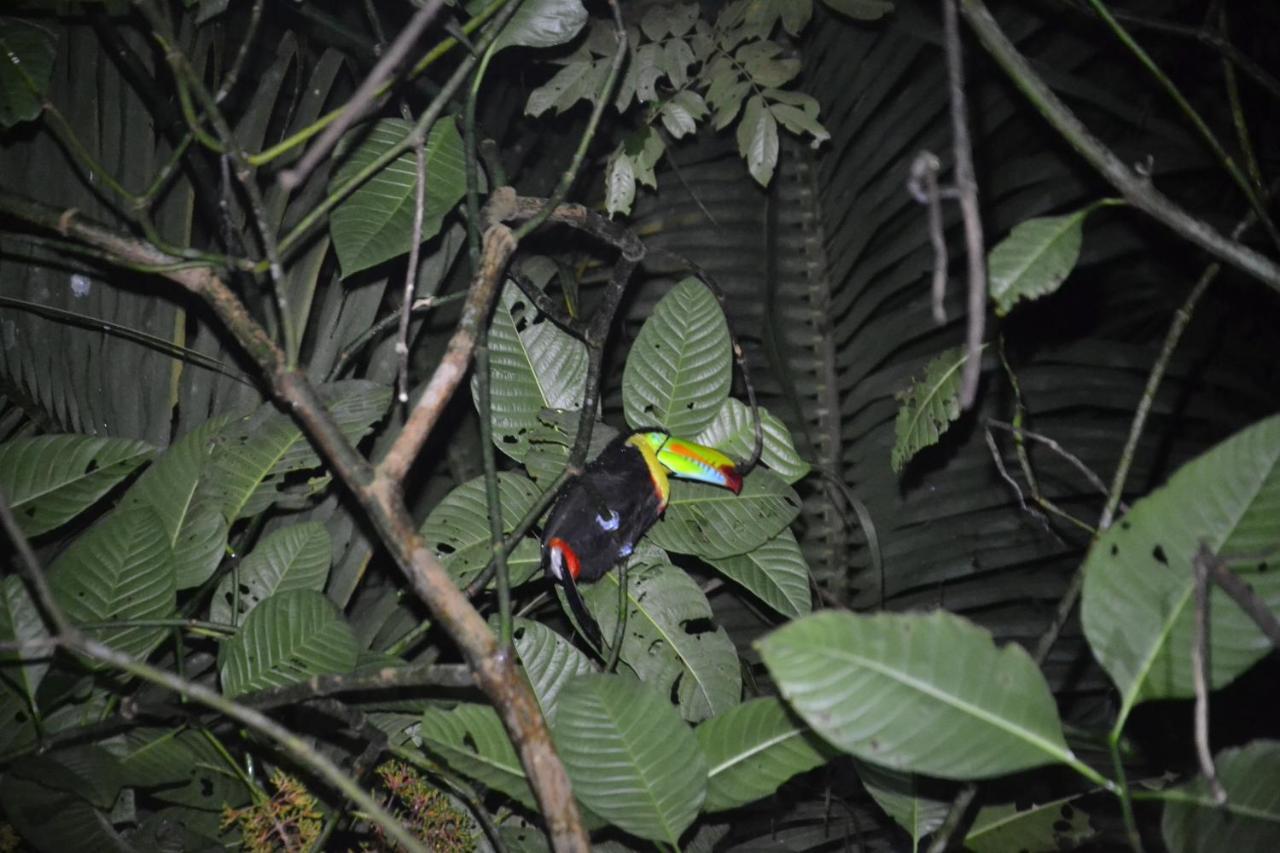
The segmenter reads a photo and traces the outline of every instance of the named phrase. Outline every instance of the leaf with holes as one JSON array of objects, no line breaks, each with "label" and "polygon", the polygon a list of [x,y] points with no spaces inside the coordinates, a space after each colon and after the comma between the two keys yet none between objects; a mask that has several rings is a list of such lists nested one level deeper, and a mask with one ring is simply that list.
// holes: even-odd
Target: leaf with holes
[{"label": "leaf with holes", "polygon": [[556,746],[578,797],[596,814],[625,831],[642,838],[675,844],[697,816],[706,794],[707,767],[696,737],[663,696],[647,685],[616,675],[595,674],[577,677],[561,692],[557,722],[553,730]]},{"label": "leaf with holes", "polygon": [[891,467],[896,472],[901,472],[907,462],[921,450],[937,443],[952,421],[959,418],[961,411],[959,399],[963,368],[967,359],[964,348],[955,348],[946,351],[931,360],[925,368],[923,375],[897,396],[901,403],[895,424],[895,442],[891,455]]},{"label": "leaf with holes", "polygon": [[423,750],[442,761],[453,770],[517,801],[529,808],[536,809],[536,801],[529,786],[519,759],[495,711],[489,706],[462,702],[449,711],[429,707],[423,714],[418,732]]},{"label": "leaf with holes", "polygon": [[1043,803],[1035,803],[1021,807],[1013,803],[984,807],[979,810],[964,841],[964,847],[977,853],[1003,853],[1010,850],[1067,850],[1080,849],[1089,842],[1097,840],[1098,833],[1090,825],[1089,814],[1072,805],[1082,795],[1075,795]]},{"label": "leaf with holes", "polygon": [[[545,410],[539,414],[539,422],[529,434],[529,449],[523,461],[531,477],[545,486],[557,478],[566,466],[576,438],[580,413],[556,410]],[[617,434],[617,430],[602,422],[598,421],[593,424],[586,460],[594,459]]]},{"label": "leaf with holes", "polygon": [[1216,804],[1205,778],[1199,777],[1177,793],[1187,796],[1167,803],[1162,822],[1162,835],[1171,853],[1213,853],[1217,851],[1280,850],[1280,742],[1259,740],[1238,748],[1225,749],[1214,757],[1219,780],[1228,795],[1225,804]]},{"label": "leaf with holes", "polygon": [[[1123,714],[1137,701],[1194,696],[1191,657],[1194,628],[1194,559],[1202,544],[1213,554],[1247,561],[1229,568],[1253,587],[1255,593],[1272,612],[1280,616],[1280,574],[1265,555],[1280,543],[1280,415],[1243,430],[1180,468],[1165,485],[1134,504],[1130,512],[1098,538],[1085,561],[1081,619],[1091,649],[1121,691]],[[1270,643],[1256,625],[1227,595],[1210,596],[1210,682],[1214,690],[1229,683],[1270,651]]]},{"label": "leaf with holes", "polygon": [[[330,232],[344,277],[407,253],[411,249],[417,178],[416,153],[411,149],[401,154],[338,204],[330,215]],[[448,117],[433,124],[426,145],[426,180],[421,237],[424,241],[438,234],[445,215],[456,206],[465,193],[465,161],[461,140],[454,119]],[[413,128],[406,120],[385,118],[368,127],[359,127],[350,132],[339,149],[340,164],[330,183],[330,190],[341,186],[405,138]]]},{"label": "leaf with holes", "polygon": [[215,571],[224,553],[229,528],[216,503],[200,486],[211,456],[214,438],[231,420],[230,415],[211,419],[173,443],[148,469],[128,492],[126,501],[140,501],[151,507],[163,524],[169,546],[173,553],[177,588],[181,590],[197,586],[205,582]]},{"label": "leaf with holes", "polygon": [[[19,575],[10,575],[0,579],[0,643],[32,644],[48,640],[50,635],[45,627],[43,618],[30,597]],[[0,682],[5,682],[19,689],[27,701],[34,707],[36,690],[49,668],[50,657],[5,652],[0,654]]]},{"label": "leaf with holes", "polygon": [[944,610],[925,615],[878,614],[871,616],[827,611],[792,622],[755,643],[784,697],[813,728],[837,746],[858,757],[897,769],[954,779],[988,778],[1054,762],[1076,762],[1064,741],[1056,706],[1043,676],[1024,649],[1012,644],[997,649],[988,632]]},{"label": "leaf with holes", "polygon": [[744,703],[699,725],[695,732],[708,764],[708,787],[704,810],[709,812],[737,808],[772,794],[785,782],[794,776],[824,764],[837,753],[775,697],[765,697]]},{"label": "leaf with holes", "polygon": [[233,586],[236,575],[227,574],[217,586],[210,607],[210,619],[215,622],[237,624],[260,603],[275,593],[298,589],[323,591],[333,556],[330,536],[324,525],[317,522],[307,522],[278,529],[263,538],[239,565],[238,580],[240,588],[238,610],[232,610],[236,596]]},{"label": "leaf with holes", "polygon": [[798,515],[801,503],[797,493],[777,475],[768,470],[758,468],[745,477],[739,496],[717,486],[676,480],[671,481],[671,497],[664,516],[649,532],[649,540],[666,550],[714,559],[749,553],[782,532]]},{"label": "leaf with holes", "polygon": [[0,486],[24,534],[33,537],[54,529],[69,521],[91,506],[154,455],[156,449],[143,442],[129,440],[76,435],[48,435],[15,439],[0,445]]},{"label": "leaf with holes", "polygon": [[557,46],[571,41],[581,30],[588,20],[588,13],[579,0],[527,0],[518,9],[494,41],[494,52],[512,46],[543,48]]},{"label": "leaf with holes", "polygon": [[[319,467],[320,460],[306,437],[293,420],[270,404],[265,404],[252,415],[229,424],[214,437],[212,453],[202,484],[201,495],[214,500],[228,522],[254,515],[270,506],[279,496],[285,475]],[[318,387],[318,394],[340,430],[353,445],[359,442],[385,414],[391,399],[390,387],[362,380],[347,380]]]},{"label": "leaf with holes", "polygon": [[727,323],[719,304],[710,290],[694,277],[683,280],[663,297],[641,329],[628,355],[624,370],[622,394],[626,420],[632,428],[660,427],[679,437],[695,436],[712,422],[729,393],[731,378],[731,346]]},{"label": "leaf with holes", "polygon": [[[495,446],[517,461],[523,461],[528,449],[528,434],[538,423],[539,413],[545,408],[574,410],[581,409],[589,357],[584,343],[565,332],[540,313],[515,285],[508,283],[504,288],[489,328],[491,407],[491,419]],[[472,394],[478,410],[477,382],[472,378]]]},{"label": "leaf with holes", "polygon": [[[439,557],[458,585],[465,586],[486,567],[492,553],[487,499],[484,479],[482,475],[467,482],[451,491],[429,514],[420,529],[426,543]],[[542,491],[528,479],[518,474],[504,472],[498,475],[499,497],[502,513],[504,533],[509,534],[533,505]],[[527,536],[507,558],[511,584],[521,584],[535,573],[540,563],[540,548],[533,538]]]},{"label": "leaf with holes", "polygon": [[1056,291],[1078,262],[1082,241],[1083,221],[1093,206],[1066,215],[1028,219],[1014,227],[1008,236],[990,251],[988,261],[989,294],[996,304],[997,314],[1003,316],[1020,300],[1032,300]]},{"label": "leaf with holes", "polygon": [[263,601],[249,613],[237,634],[221,646],[219,653],[219,668],[224,692],[229,696],[295,683],[315,675],[349,673],[354,669],[359,651],[355,636],[334,604],[321,593],[311,590],[291,590],[274,594]]},{"label": "leaf with holes", "polygon": [[19,123],[39,119],[52,74],[57,47],[57,35],[54,29],[35,21],[4,17],[0,19],[0,127],[12,127]]},{"label": "leaf with holes", "polygon": [[[726,399],[712,422],[694,439],[697,443],[716,448],[738,460],[745,460],[750,457],[755,445],[754,422],[750,407],[733,397]],[[763,442],[761,461],[792,485],[810,472],[810,465],[797,453],[789,428],[762,406],[757,408],[760,416]]]},{"label": "leaf with holes", "polygon": [[[742,688],[740,664],[735,648],[726,631],[712,622],[714,615],[705,595],[688,575],[668,562],[661,552],[651,547],[638,549],[628,566],[627,627],[620,656],[648,685],[668,696],[674,688],[682,716],[693,723],[729,710],[740,702]],[[604,637],[611,641],[617,625],[620,574],[613,570],[596,583],[579,587],[585,603],[599,624]]]},{"label": "leaf with holes", "polygon": [[785,528],[780,534],[745,554],[722,558],[706,558],[708,563],[725,576],[739,584],[782,615],[793,619],[812,611],[809,567],[793,533]]},{"label": "leaf with holes", "polygon": [[515,619],[513,635],[514,645],[548,724],[554,724],[559,693],[573,677],[597,671],[589,659],[566,639],[540,623],[524,619]]},{"label": "leaf with holes", "polygon": [[[119,506],[70,545],[49,568],[49,583],[54,596],[70,620],[75,624],[170,618],[176,613],[176,596],[174,567],[161,520],[148,506],[137,504]],[[164,628],[146,627],[122,627],[88,632],[96,639],[130,655],[142,657],[160,643],[169,632]]]}]

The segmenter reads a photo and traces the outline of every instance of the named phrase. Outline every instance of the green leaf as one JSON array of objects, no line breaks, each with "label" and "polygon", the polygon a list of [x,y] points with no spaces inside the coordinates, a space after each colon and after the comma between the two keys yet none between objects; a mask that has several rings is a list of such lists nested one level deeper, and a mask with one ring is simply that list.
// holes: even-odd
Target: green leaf
[{"label": "green leaf", "polygon": [[951,796],[944,799],[923,796],[920,789],[923,778],[914,774],[893,770],[867,762],[855,761],[858,775],[867,791],[882,809],[912,837],[914,850],[918,849],[919,841],[926,835],[941,826],[951,808]]},{"label": "green leaf", "polygon": [[722,558],[707,558],[707,562],[728,578],[735,581],[783,616],[796,618],[812,611],[809,567],[793,533],[785,528],[781,533],[746,554]]},{"label": "green leaf", "polygon": [[448,712],[431,707],[423,713],[419,731],[423,749],[441,760],[453,770],[513,799],[529,808],[536,809],[536,801],[528,784],[518,757],[495,711],[489,706],[463,702]]},{"label": "green leaf", "polygon": [[749,553],[782,532],[798,515],[802,503],[794,490],[775,473],[758,467],[745,477],[739,496],[716,486],[672,479],[671,497],[663,519],[649,531],[650,541],[669,551],[696,555],[706,559],[716,559]]},{"label": "green leaf", "polygon": [[191,768],[197,761],[196,755],[185,745],[182,729],[145,728],[128,730],[123,736],[123,742],[112,742],[107,745],[119,761],[123,784],[133,787],[151,788],[182,784],[189,780]]},{"label": "green leaf", "polygon": [[[683,717],[693,723],[726,711],[740,702],[742,687],[740,663],[733,643],[723,628],[711,624],[714,614],[705,595],[688,575],[665,560],[665,556],[650,548],[638,549],[628,568],[627,627],[620,656],[645,682],[666,697],[674,690]],[[611,642],[617,626],[620,575],[614,570],[594,584],[579,587],[584,600],[600,626],[603,636]]]},{"label": "green leaf", "polygon": [[712,812],[736,808],[772,794],[788,779],[826,763],[835,753],[776,697],[766,697],[746,702],[699,725],[694,732],[708,763],[708,789],[703,811]]},{"label": "green leaf", "polygon": [[876,20],[893,11],[893,3],[888,0],[823,0],[824,4],[832,10],[856,20],[869,21]]},{"label": "green leaf", "polygon": [[49,435],[11,440],[0,445],[0,486],[24,534],[33,537],[54,529],[71,520],[93,504],[154,455],[155,449],[145,442],[77,435]]},{"label": "green leaf", "polygon": [[[454,489],[429,514],[420,529],[426,543],[439,557],[458,585],[465,586],[485,568],[492,554],[487,500],[484,479],[481,475]],[[501,505],[504,533],[509,534],[540,496],[541,490],[527,478],[515,473],[503,472],[498,474],[499,500]],[[531,577],[540,564],[540,548],[534,539],[526,537],[507,559],[512,584],[519,584]]]},{"label": "green leaf", "polygon": [[73,850],[91,850],[97,853],[137,853],[116,831],[107,814],[95,808],[79,796],[22,779],[14,774],[7,774],[0,782],[0,801],[4,803],[5,814],[24,840],[41,853],[56,853]]},{"label": "green leaf", "polygon": [[[417,176],[415,151],[410,150],[403,153],[354,191],[333,210],[330,219],[331,235],[344,277],[407,253],[411,247]],[[429,134],[426,149],[426,183],[421,237],[424,241],[438,234],[444,217],[465,195],[465,160],[460,136],[452,117],[435,122]],[[381,119],[370,128],[358,127],[346,139],[359,143],[343,160],[331,180],[330,191],[343,184],[407,136],[413,127],[402,119]]]},{"label": "green leaf", "polygon": [[554,107],[558,114],[563,113],[584,97],[589,98],[593,95],[583,84],[592,68],[591,60],[584,58],[569,62],[546,83],[531,92],[525,105],[525,114],[536,117]]},{"label": "green leaf", "polygon": [[[539,414],[539,422],[529,434],[529,447],[524,463],[532,478],[545,486],[555,480],[564,470],[577,435],[579,412],[545,410]],[[594,459],[617,434],[617,430],[597,420],[593,426],[586,459]]]},{"label": "green leaf", "polygon": [[674,38],[667,41],[664,46],[661,64],[669,79],[675,88],[683,90],[684,94],[693,95],[694,93],[683,88],[689,81],[688,69],[696,60],[691,48],[685,40],[678,38]]},{"label": "green leaf", "polygon": [[359,651],[355,636],[334,604],[319,592],[301,589],[276,593],[264,600],[248,614],[239,632],[223,644],[219,652],[219,668],[224,692],[229,696],[295,683],[315,675],[349,673],[354,669]]},{"label": "green leaf", "polygon": [[1024,221],[1013,228],[1009,235],[992,249],[988,258],[989,294],[996,304],[997,315],[1004,316],[1020,299],[1032,300],[1056,291],[1077,264],[1082,242],[1082,228],[1085,217],[1094,208],[1088,207],[1067,215],[1035,218]]},{"label": "green leaf", "polygon": [[659,114],[664,126],[674,139],[679,139],[687,135],[695,133],[697,128],[694,118],[686,108],[674,99],[663,104]]},{"label": "green leaf", "polygon": [[941,610],[927,615],[878,614],[869,616],[827,611],[787,624],[756,643],[770,672],[788,701],[815,730],[839,747],[860,758],[897,769],[955,779],[987,778],[1053,762],[1076,761],[1065,744],[1054,701],[1042,674],[1023,648],[1012,644],[997,649],[989,633],[956,615]]},{"label": "green leaf", "polygon": [[1163,839],[1172,853],[1216,853],[1220,851],[1271,850],[1280,849],[1280,748],[1280,742],[1258,740],[1241,747],[1223,750],[1214,757],[1219,780],[1228,795],[1226,803],[1220,806],[1215,802],[1207,783],[1202,776],[1177,792],[1189,800],[1173,800],[1166,804],[1162,822]]},{"label": "green leaf", "polygon": [[[214,500],[228,522],[254,515],[271,505],[278,497],[286,475],[319,467],[321,461],[301,430],[290,417],[266,403],[257,412],[226,427],[214,438],[213,454],[206,470],[204,493]],[[363,380],[347,380],[318,387],[318,393],[340,430],[352,444],[357,444],[384,415],[391,400],[391,388]]]},{"label": "green leaf", "polygon": [[763,99],[760,95],[754,95],[749,100],[737,131],[739,152],[746,162],[751,176],[763,187],[768,187],[777,163],[779,148],[777,122],[773,115],[765,106]]},{"label": "green leaf", "polygon": [[[1280,417],[1271,417],[1236,434],[1179,469],[1164,486],[1139,501],[1095,542],[1086,560],[1081,619],[1090,648],[1119,688],[1125,710],[1140,700],[1194,696],[1191,657],[1194,628],[1194,586],[1193,561],[1201,544],[1224,558],[1263,554],[1280,543]],[[1213,689],[1226,685],[1270,651],[1269,641],[1225,593],[1210,596],[1210,678]],[[1268,570],[1262,558],[1255,558],[1234,569],[1274,613],[1280,614],[1280,573]]]},{"label": "green leaf", "polygon": [[964,847],[977,853],[1003,853],[1010,850],[1038,850],[1051,851],[1076,849],[1095,839],[1097,834],[1090,825],[1089,815],[1070,803],[1079,799],[1080,794],[1020,808],[1013,803],[980,808],[964,841]]},{"label": "green leaf", "polygon": [[[547,319],[515,285],[507,282],[495,310],[489,333],[491,404],[494,443],[501,451],[521,462],[528,448],[528,432],[537,425],[539,413],[546,408],[581,409],[589,357],[585,345]],[[472,379],[472,394],[478,408],[477,383]]]},{"label": "green leaf", "polygon": [[927,364],[923,375],[897,395],[901,403],[895,424],[895,442],[891,455],[891,466],[894,471],[900,473],[908,461],[924,448],[936,444],[952,422],[959,418],[961,411],[959,400],[963,368],[967,359],[964,348],[952,348],[938,355]]},{"label": "green leaf", "polygon": [[619,213],[629,216],[635,199],[636,185],[635,164],[621,146],[610,157],[606,173],[606,190],[605,205],[607,214],[611,217]]},{"label": "green leaf", "polygon": [[42,112],[44,99],[51,79],[57,45],[57,37],[54,30],[33,21],[4,17],[0,21],[0,127],[12,127],[22,122],[36,120]]},{"label": "green leaf", "polygon": [[327,580],[332,557],[331,538],[326,528],[318,522],[307,522],[278,529],[262,539],[250,554],[244,558],[238,570],[239,596],[239,610],[233,611],[235,575],[229,574],[217,585],[210,607],[210,621],[237,624],[260,603],[275,593],[296,590],[322,591]]},{"label": "green leaf", "polygon": [[513,642],[548,724],[554,724],[559,694],[570,679],[578,675],[588,674],[597,671],[589,659],[566,639],[542,624],[527,619],[516,619],[514,623]]},{"label": "green leaf", "polygon": [[727,323],[719,304],[709,289],[695,278],[689,277],[679,283],[661,299],[641,329],[629,353],[624,370],[622,394],[626,420],[633,428],[660,427],[679,437],[693,436],[708,426],[728,396],[731,380],[731,348]]},{"label": "green leaf", "polygon": [[[727,398],[708,427],[694,439],[697,443],[716,448],[739,460],[746,460],[752,453],[755,441],[754,422],[750,407],[735,398]],[[778,474],[789,484],[795,483],[810,471],[810,466],[796,451],[789,428],[761,405],[758,410],[760,416],[763,441],[761,461]]]},{"label": "green leaf", "polygon": [[[82,623],[170,618],[176,611],[176,588],[172,556],[159,518],[148,506],[136,504],[119,506],[87,532],[76,539],[49,568],[49,582],[54,596],[72,623]],[[90,632],[94,638],[130,655],[142,657],[162,641],[168,632],[165,628],[143,627],[123,627]]]},{"label": "green leaf", "polygon": [[544,48],[564,44],[572,40],[587,22],[588,13],[579,0],[526,0],[515,13],[495,40],[494,52],[513,46]]},{"label": "green leaf", "polygon": [[109,809],[115,801],[123,784],[121,769],[118,761],[110,752],[96,745],[87,744],[61,749],[52,753],[24,757],[22,761],[14,763],[7,771],[50,789],[76,795],[98,809]]},{"label": "green leaf", "polygon": [[655,6],[648,7],[640,22],[641,30],[650,41],[659,41],[668,33],[668,22],[669,10],[661,6]]},{"label": "green leaf", "polygon": [[580,800],[592,811],[614,825],[638,837],[675,844],[697,816],[706,794],[707,766],[695,736],[662,694],[645,685],[617,675],[583,675],[571,681],[561,693],[557,723],[553,732],[558,751]]},{"label": "green leaf", "polygon": [[[30,597],[20,577],[15,574],[0,579],[0,642],[35,643],[50,639],[39,611]],[[44,658],[13,652],[0,652],[0,681],[18,687],[29,704],[34,708],[36,691],[48,670],[53,650]]]},{"label": "green leaf", "polygon": [[200,485],[211,456],[214,438],[231,420],[230,415],[211,419],[173,443],[143,474],[126,495],[126,501],[142,501],[156,513],[165,529],[166,540],[172,552],[178,590],[187,589],[204,583],[215,571],[225,551],[229,526],[215,502]]},{"label": "green leaf", "polygon": [[783,27],[788,34],[794,37],[799,35],[810,21],[812,14],[812,0],[790,0],[780,4],[780,14]]},{"label": "green leaf", "polygon": [[128,737],[116,754],[121,758],[126,784],[149,789],[148,795],[163,802],[181,805],[187,809],[217,814],[227,806],[235,807],[249,802],[251,793],[240,779],[227,771],[224,757],[202,732],[188,729],[176,732],[172,730],[146,729]]},{"label": "green leaf", "polygon": [[817,119],[814,115],[798,107],[787,104],[773,104],[768,108],[775,118],[792,133],[799,135],[807,133],[813,136],[811,147],[816,148],[826,141],[830,139],[830,133]]}]

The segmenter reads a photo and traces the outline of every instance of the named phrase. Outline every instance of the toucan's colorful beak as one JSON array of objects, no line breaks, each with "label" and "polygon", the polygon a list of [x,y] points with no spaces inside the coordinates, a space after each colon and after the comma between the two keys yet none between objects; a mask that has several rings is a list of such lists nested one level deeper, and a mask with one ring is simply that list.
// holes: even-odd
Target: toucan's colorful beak
[{"label": "toucan's colorful beak", "polygon": [[651,432],[644,435],[654,449],[659,462],[674,476],[727,488],[735,494],[741,493],[742,478],[731,458],[715,449],[673,437],[665,433]]}]

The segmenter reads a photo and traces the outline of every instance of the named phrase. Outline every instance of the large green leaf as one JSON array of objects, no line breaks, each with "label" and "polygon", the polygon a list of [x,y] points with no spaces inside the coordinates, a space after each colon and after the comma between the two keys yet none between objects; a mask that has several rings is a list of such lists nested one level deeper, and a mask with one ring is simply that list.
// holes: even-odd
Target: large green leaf
[{"label": "large green leaf", "polygon": [[235,575],[229,574],[217,585],[210,607],[210,620],[217,622],[236,624],[262,601],[275,593],[298,589],[323,591],[332,558],[331,538],[324,525],[317,522],[307,522],[279,529],[262,539],[251,553],[245,557],[238,569],[239,609],[233,612]]},{"label": "large green leaf", "polygon": [[563,688],[573,677],[598,671],[596,666],[564,637],[540,623],[524,619],[516,619],[514,625],[513,638],[516,649],[548,724],[554,724],[558,697]]},{"label": "large green leaf", "polygon": [[148,504],[162,521],[170,548],[173,552],[177,586],[179,590],[200,585],[212,575],[224,553],[229,526],[215,502],[200,485],[212,453],[214,437],[232,420],[228,415],[211,419],[172,444],[148,469],[130,489],[125,500],[139,500]]},{"label": "large green leaf", "polygon": [[912,851],[917,850],[920,840],[943,823],[951,807],[951,797],[944,799],[926,796],[920,789],[923,778],[915,774],[889,769],[869,762],[855,761],[858,775],[867,791],[881,808],[912,837]]},{"label": "large green leaf", "polygon": [[553,732],[558,751],[580,800],[592,811],[623,830],[646,839],[663,841],[675,845],[696,817],[706,795],[707,766],[696,737],[663,695],[649,686],[618,675],[583,675],[570,682],[560,694],[557,722]]},{"label": "large green leaf", "polygon": [[[330,231],[344,277],[406,253],[411,247],[417,176],[415,151],[410,150],[403,153],[354,191],[334,209],[330,218]],[[426,182],[421,239],[429,239],[439,232],[444,217],[465,195],[465,161],[461,140],[454,119],[446,118],[433,124],[426,145]],[[358,141],[334,174],[330,187],[340,186],[405,138],[413,127],[403,119],[383,118],[369,128],[356,128],[347,138]]]},{"label": "large green leaf", "polygon": [[0,127],[8,128],[22,122],[35,120],[40,116],[52,73],[57,45],[57,34],[45,24],[3,16],[0,20]]},{"label": "large green leaf", "polygon": [[490,706],[465,703],[447,711],[432,707],[423,713],[419,731],[423,749],[437,757],[455,771],[516,800],[529,808],[536,808],[536,803],[517,755],[495,711]]},{"label": "large green leaf", "polygon": [[775,696],[748,701],[700,724],[695,731],[708,765],[708,786],[704,810],[709,812],[736,808],[774,793],[781,784],[796,775],[822,765],[834,755],[833,750]]},{"label": "large green leaf", "polygon": [[41,853],[59,853],[71,850],[91,850],[103,853],[136,853],[135,849],[114,829],[108,815],[77,795],[23,779],[14,774],[7,774],[0,783],[0,800],[4,805],[5,814],[24,840]]},{"label": "large green leaf", "polygon": [[1223,750],[1214,757],[1219,780],[1228,795],[1224,806],[1216,803],[1205,779],[1201,777],[1177,792],[1188,798],[1167,802],[1162,822],[1163,837],[1171,853],[1215,853],[1219,851],[1280,850],[1280,741],[1255,741],[1243,747]]},{"label": "large green leaf", "polygon": [[[747,460],[754,448],[754,424],[750,407],[735,398],[727,398],[714,419],[694,440],[698,443],[716,448],[739,460]],[[782,422],[761,406],[759,410],[763,441],[761,461],[778,474],[789,484],[795,483],[809,472],[810,466],[796,451],[790,431]]]},{"label": "large green leaf", "polygon": [[1065,744],[1054,700],[1040,671],[1022,648],[1012,644],[997,649],[988,632],[953,614],[938,610],[928,615],[879,614],[866,616],[845,612],[822,612],[788,624],[757,642],[770,673],[789,702],[813,728],[842,749],[864,759],[894,768],[946,778],[986,778],[1058,761],[1075,761]]},{"label": "large green leaf", "polygon": [[[267,403],[255,413],[224,428],[214,439],[213,455],[208,465],[204,488],[229,521],[253,515],[271,505],[278,498],[284,475],[319,467],[320,460],[299,427],[286,415]],[[359,441],[385,413],[392,397],[390,387],[360,380],[347,380],[320,387],[319,395],[342,432],[352,444]]]},{"label": "large green leaf", "polygon": [[196,756],[186,745],[182,736],[185,730],[177,728],[136,728],[124,733],[122,741],[109,742],[108,747],[120,762],[120,773],[125,785],[141,787],[155,787],[177,785],[188,781],[191,768],[196,761]]},{"label": "large green leaf", "polygon": [[[495,308],[489,332],[491,398],[490,403],[494,444],[516,461],[523,461],[528,450],[530,432],[539,425],[539,414],[544,409],[576,410],[581,409],[587,370],[588,356],[585,344],[567,333],[543,316],[515,285],[507,283]],[[473,376],[472,393],[478,407],[477,382]]]},{"label": "large green leaf", "polygon": [[224,693],[230,696],[301,681],[313,675],[349,673],[354,669],[359,651],[355,636],[336,607],[321,593],[311,590],[292,590],[275,594],[262,601],[245,619],[240,631],[219,649],[219,666]]},{"label": "large green leaf", "polygon": [[[492,554],[487,499],[483,477],[478,477],[454,489],[430,513],[421,527],[421,532],[428,546],[434,550],[459,585],[466,585],[485,568]],[[533,505],[542,490],[521,474],[503,472],[498,475],[499,496],[502,512],[504,533],[509,534]],[[507,559],[512,584],[522,583],[535,573],[540,563],[540,549],[535,539],[526,536]]]},{"label": "large green leaf", "polygon": [[1094,839],[1097,834],[1090,824],[1089,815],[1071,803],[1081,796],[1079,794],[1048,802],[1034,804],[1021,808],[1014,804],[987,806],[979,810],[964,841],[965,848],[980,853],[1003,853],[1010,850],[1038,850],[1051,851],[1076,849]]},{"label": "large green leaf", "polygon": [[663,519],[652,528],[649,535],[651,541],[669,551],[697,555],[707,559],[727,557],[750,552],[781,533],[799,513],[801,502],[795,491],[773,472],[758,468],[745,477],[741,494],[735,495],[722,488],[704,484],[673,480],[670,501]]},{"label": "large green leaf", "polygon": [[96,808],[109,809],[115,801],[123,784],[120,762],[110,752],[94,744],[81,744],[46,754],[26,757],[7,771],[46,787],[81,797]]},{"label": "large green leaf", "polygon": [[[15,574],[0,579],[0,643],[34,643],[46,640],[50,637],[41,615],[28,593],[20,577]],[[49,657],[41,658],[26,654],[2,652],[0,656],[0,682],[6,682],[19,688],[28,703],[34,706],[36,690],[49,668]]]},{"label": "large green leaf", "polygon": [[[1131,510],[1095,542],[1086,561],[1081,620],[1091,648],[1120,690],[1125,710],[1140,700],[1193,696],[1191,653],[1194,630],[1193,560],[1201,544],[1222,557],[1260,555],[1280,544],[1280,417],[1272,417],[1235,435],[1179,469],[1164,486],[1134,504]],[[1223,593],[1210,596],[1210,675],[1213,688],[1224,686],[1266,654],[1271,646],[1249,617]],[[1235,569],[1275,613],[1280,613],[1280,573],[1268,570],[1260,557]]]},{"label": "large green leaf", "polygon": [[112,744],[112,750],[120,760],[125,784],[148,789],[148,797],[203,812],[219,813],[227,806],[238,806],[250,801],[251,793],[239,777],[227,772],[223,755],[204,733],[191,729],[181,730],[149,728],[130,731],[122,741]]},{"label": "large green leaf", "polygon": [[[628,567],[627,624],[620,657],[640,676],[641,680],[668,697],[675,690],[681,714],[693,723],[721,713],[739,704],[742,689],[740,663],[731,639],[723,628],[712,624],[713,612],[705,595],[694,581],[653,548],[639,549]],[[594,584],[580,587],[585,602],[598,622],[605,639],[611,643],[618,621],[619,575],[615,570]]]},{"label": "large green leaf", "polygon": [[55,529],[78,515],[102,497],[154,454],[155,449],[145,442],[77,435],[48,435],[13,440],[0,445],[0,486],[24,533],[30,537]]},{"label": "large green leaf", "polygon": [[512,46],[543,48],[565,44],[575,37],[588,20],[588,13],[579,0],[526,0],[515,13],[495,40],[495,51]]},{"label": "large green leaf", "polygon": [[[69,546],[49,568],[49,580],[54,596],[72,623],[83,623],[167,618],[175,615],[176,595],[174,567],[162,523],[150,507],[140,504],[126,504],[118,507]],[[90,632],[95,638],[131,655],[142,656],[155,647],[167,633],[163,627],[122,627]]]},{"label": "large green leaf", "polygon": [[[577,435],[579,412],[545,410],[539,414],[538,421],[528,434],[528,449],[523,461],[531,477],[545,485],[550,483],[564,471]],[[598,420],[593,426],[587,456],[588,461],[595,458],[617,434],[617,430]]]},{"label": "large green leaf", "polygon": [[1040,217],[1027,220],[1014,227],[1008,236],[991,250],[988,261],[989,294],[996,304],[998,314],[1004,315],[1020,300],[1032,300],[1056,291],[1078,262],[1081,247],[1083,223],[1092,206],[1063,216]]},{"label": "large green leaf", "polygon": [[895,472],[900,472],[909,460],[924,448],[937,443],[952,421],[957,419],[961,412],[959,399],[963,366],[967,360],[965,349],[955,348],[942,353],[928,363],[921,378],[912,382],[911,386],[899,393],[900,406],[895,424],[895,442],[891,455],[891,466]]},{"label": "large green leaf", "polygon": [[795,618],[810,612],[812,608],[809,567],[793,533],[785,528],[781,533],[748,553],[724,558],[707,558],[707,562],[727,577],[741,585],[784,616]]},{"label": "large green leaf", "polygon": [[731,380],[731,347],[727,323],[719,304],[709,289],[694,277],[683,280],[663,297],[641,329],[628,355],[624,370],[622,394],[626,420],[633,428],[660,427],[679,437],[693,437],[710,425],[729,393]]}]

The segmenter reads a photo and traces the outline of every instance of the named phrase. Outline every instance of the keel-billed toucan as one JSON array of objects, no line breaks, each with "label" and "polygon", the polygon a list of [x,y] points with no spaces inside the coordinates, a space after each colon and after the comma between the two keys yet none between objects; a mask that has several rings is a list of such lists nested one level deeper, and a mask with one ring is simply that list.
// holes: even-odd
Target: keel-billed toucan
[{"label": "keel-billed toucan", "polygon": [[542,568],[553,581],[563,585],[569,604],[588,639],[600,646],[599,628],[586,609],[575,584],[595,581],[632,553],[637,542],[662,515],[668,503],[670,490],[668,475],[722,486],[738,494],[743,482],[732,460],[720,451],[682,440],[658,430],[641,430],[617,436],[581,474],[566,485],[554,504],[542,534]]}]

